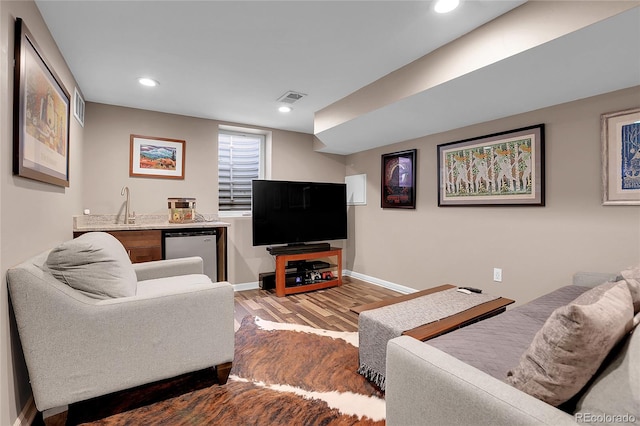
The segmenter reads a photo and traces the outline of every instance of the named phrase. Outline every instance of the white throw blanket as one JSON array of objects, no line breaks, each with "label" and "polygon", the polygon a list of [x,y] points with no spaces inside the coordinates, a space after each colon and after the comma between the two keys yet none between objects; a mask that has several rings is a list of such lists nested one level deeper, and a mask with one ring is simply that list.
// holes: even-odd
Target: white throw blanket
[{"label": "white throw blanket", "polygon": [[383,390],[385,389],[386,345],[390,339],[400,336],[405,331],[434,322],[469,309],[481,304],[497,299],[498,297],[480,293],[464,294],[453,288],[375,309],[363,311],[359,316],[359,373],[377,385]]}]

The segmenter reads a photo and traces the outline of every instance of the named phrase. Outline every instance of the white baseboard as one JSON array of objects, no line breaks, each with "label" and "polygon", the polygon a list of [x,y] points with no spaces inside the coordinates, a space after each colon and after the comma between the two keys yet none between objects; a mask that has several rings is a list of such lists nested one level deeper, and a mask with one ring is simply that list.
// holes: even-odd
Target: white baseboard
[{"label": "white baseboard", "polygon": [[14,426],[30,426],[34,421],[37,414],[37,411],[33,397],[31,396],[22,410],[19,414],[13,425]]},{"label": "white baseboard", "polygon": [[399,292],[405,294],[413,293],[418,290],[415,289],[398,284],[389,281],[383,280],[363,274],[352,271],[346,270],[342,272],[344,276],[348,276],[364,281]]},{"label": "white baseboard", "polygon": [[[383,287],[405,294],[413,293],[418,290],[398,284],[373,277],[348,270],[343,270],[343,276],[349,276],[376,285]],[[234,291],[239,291],[254,290],[259,288],[259,282],[249,282],[247,283],[233,284]]]},{"label": "white baseboard", "polygon": [[259,283],[257,282],[247,282],[249,283],[232,284],[233,289],[234,287],[234,292],[242,291],[259,289]]}]

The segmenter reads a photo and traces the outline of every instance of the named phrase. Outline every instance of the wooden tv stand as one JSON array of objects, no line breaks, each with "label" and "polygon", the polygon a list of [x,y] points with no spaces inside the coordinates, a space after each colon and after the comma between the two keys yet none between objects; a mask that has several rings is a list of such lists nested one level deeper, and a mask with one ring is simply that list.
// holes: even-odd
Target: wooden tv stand
[{"label": "wooden tv stand", "polygon": [[[282,254],[276,255],[276,296],[283,297],[287,295],[338,286],[342,285],[342,248],[331,247],[329,250],[313,252]],[[286,286],[286,271],[288,262],[293,261],[300,261],[327,258],[330,257],[336,257],[336,263],[331,265],[323,270],[332,270],[334,279],[320,281],[307,283],[294,286]]]}]

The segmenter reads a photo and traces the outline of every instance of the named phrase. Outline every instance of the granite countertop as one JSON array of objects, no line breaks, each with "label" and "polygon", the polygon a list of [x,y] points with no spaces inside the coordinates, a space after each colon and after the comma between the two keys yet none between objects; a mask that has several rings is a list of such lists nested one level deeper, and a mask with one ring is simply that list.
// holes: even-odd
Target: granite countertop
[{"label": "granite countertop", "polygon": [[141,230],[170,229],[227,227],[231,224],[219,221],[215,215],[200,215],[199,221],[180,223],[170,223],[166,214],[162,215],[136,215],[135,224],[124,224],[122,216],[116,215],[81,215],[73,216],[73,231],[98,231]]}]

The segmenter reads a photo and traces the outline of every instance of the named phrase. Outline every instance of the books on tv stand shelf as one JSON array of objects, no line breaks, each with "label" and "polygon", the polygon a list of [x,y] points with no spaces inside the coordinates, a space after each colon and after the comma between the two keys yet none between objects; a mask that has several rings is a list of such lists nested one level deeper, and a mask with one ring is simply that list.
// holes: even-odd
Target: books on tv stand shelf
[{"label": "books on tv stand shelf", "polygon": [[[276,254],[276,269],[275,273],[276,277],[276,296],[281,297],[291,294],[333,287],[342,285],[342,248],[329,247],[328,249],[324,250],[280,254]],[[320,275],[320,279],[307,279],[307,273],[323,270],[332,274],[330,279],[326,273],[324,279],[321,272],[316,272]],[[329,263],[317,259],[329,258],[335,257],[335,263]],[[291,270],[295,267],[295,272]],[[295,281],[291,282],[292,277]]]}]

